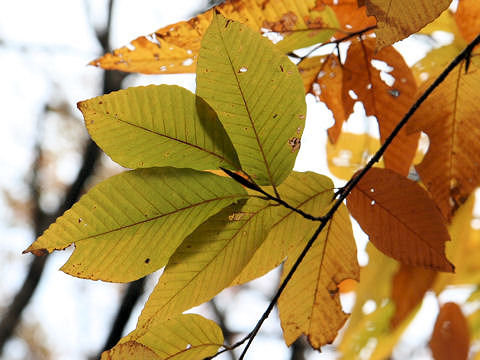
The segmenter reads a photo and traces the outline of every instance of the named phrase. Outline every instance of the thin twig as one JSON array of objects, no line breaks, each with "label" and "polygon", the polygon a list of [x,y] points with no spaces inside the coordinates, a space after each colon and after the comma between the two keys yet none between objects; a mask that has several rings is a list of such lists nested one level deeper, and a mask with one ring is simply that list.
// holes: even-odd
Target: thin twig
[{"label": "thin twig", "polygon": [[212,359],[224,352],[232,350],[240,346],[248,341],[239,359],[243,360],[250,346],[261,327],[264,321],[268,318],[276,303],[286,287],[288,283],[323,229],[349,194],[363,177],[382,156],[388,147],[408,121],[420,106],[428,97],[445,79],[456,66],[469,57],[474,47],[480,43],[480,33],[447,67],[417,100],[399,122],[380,148],[361,171],[348,182],[340,193],[338,198],[324,217],[313,235],[310,239],[283,281],[266,310],[261,317],[252,331],[241,340],[230,347],[220,351],[215,355],[205,359]]}]

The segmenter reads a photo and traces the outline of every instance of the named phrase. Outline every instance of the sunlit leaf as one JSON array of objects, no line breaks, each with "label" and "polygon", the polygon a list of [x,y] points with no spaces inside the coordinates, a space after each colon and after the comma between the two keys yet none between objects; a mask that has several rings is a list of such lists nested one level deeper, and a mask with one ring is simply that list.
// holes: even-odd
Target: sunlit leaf
[{"label": "sunlit leaf", "polygon": [[460,0],[458,4],[457,10],[455,14],[455,18],[458,27],[462,35],[467,42],[472,41],[480,32],[480,3],[476,0]]},{"label": "sunlit leaf", "polygon": [[[106,69],[154,74],[181,73],[195,72],[195,68],[202,38],[212,19],[212,9],[187,21],[183,21],[166,26],[147,36],[142,36],[132,41],[129,45],[115,50],[90,63]],[[225,1],[214,9],[228,18],[245,24],[256,32],[268,33],[273,31],[281,35],[284,39],[281,46],[286,52],[296,48],[308,46],[320,41],[324,41],[330,38],[337,25],[334,13],[327,7],[315,0],[284,0],[280,2],[271,0],[237,0]]]},{"label": "sunlit leaf", "polygon": [[334,11],[340,24],[341,30],[335,36],[338,38],[345,36],[349,33],[359,31],[376,24],[375,16],[367,16],[366,7],[358,5],[357,0],[322,0],[322,3],[331,7]]},{"label": "sunlit leaf", "polygon": [[[480,70],[472,63],[467,74],[463,66],[458,66],[433,92],[420,107],[407,124],[407,128],[410,132],[423,131],[428,135],[430,142],[428,151],[421,164],[416,166],[419,175],[446,219],[450,220],[455,210],[466,201],[471,192],[480,184],[480,162],[477,157],[480,152],[480,144],[478,140],[480,133],[480,119],[478,115],[480,111]],[[421,93],[432,81],[425,84],[420,90]]]},{"label": "sunlit leaf", "polygon": [[248,262],[267,235],[273,222],[272,206],[269,202],[255,198],[251,198],[245,203],[231,205],[209,219],[199,227],[184,241],[171,258],[143,310],[138,324],[143,324],[154,319],[165,318],[185,311],[210,299],[230,284]]},{"label": "sunlit leaf", "polygon": [[221,329],[212,321],[195,314],[186,314],[171,318],[153,321],[147,328],[136,329],[128,335],[120,340],[119,344],[102,354],[101,360],[132,360],[137,359],[180,360],[198,360],[215,354],[223,342],[223,337]]},{"label": "sunlit leaf", "polygon": [[197,93],[214,108],[232,141],[239,155],[242,169],[261,185],[279,185],[292,170],[299,146],[305,120],[305,102],[302,81],[295,66],[286,56],[281,54],[270,42],[242,24],[228,20],[221,15],[216,15],[203,40],[197,70]]},{"label": "sunlit leaf", "polygon": [[159,85],[155,86],[129,88],[91,99],[77,104],[85,118],[85,122],[91,136],[112,159],[127,168],[163,166],[186,167],[202,170],[222,167],[239,168],[238,158],[231,142],[213,110],[201,98],[178,86]]},{"label": "sunlit leaf", "polygon": [[436,321],[431,339],[429,344],[432,351],[433,356],[435,360],[466,360],[468,357],[470,338],[468,325],[460,307],[456,303],[450,302],[443,305],[441,308]]},{"label": "sunlit leaf", "polygon": [[377,26],[376,35],[378,39],[377,46],[377,50],[403,39],[416,32],[439,16],[443,11],[447,9],[452,0],[438,0],[434,1],[426,0],[366,0],[367,14],[375,17],[377,21]]},{"label": "sunlit leaf", "polygon": [[[367,39],[362,42],[356,41],[349,47],[343,73],[343,97],[344,105],[347,115],[352,112],[355,101],[352,96],[357,98],[363,103],[367,116],[372,115],[376,117],[379,125],[380,139],[382,144],[415,101],[416,83],[412,73],[400,54],[392,47],[387,47],[378,53],[374,52],[375,39]],[[403,175],[407,175],[411,164],[416,152],[418,140],[418,135],[408,135],[406,130],[401,130],[390,145],[384,154],[385,166]]]},{"label": "sunlit leaf", "polygon": [[200,172],[188,169],[162,168],[150,168],[125,172],[110,178],[94,187],[69,210],[60,217],[24,252],[42,253],[61,250],[75,243],[75,251],[61,270],[74,276],[85,278],[119,282],[131,281],[157,270],[165,264],[184,238],[203,222],[211,216],[227,206],[247,196],[246,192],[241,186],[232,180],[204,172]]},{"label": "sunlit leaf", "polygon": [[340,179],[349,180],[356,171],[365,166],[368,161],[380,147],[380,140],[365,133],[360,134],[356,134],[348,132],[343,132],[340,136],[336,144],[327,143],[327,159],[328,167],[331,173]]},{"label": "sunlit leaf", "polygon": [[435,270],[453,272],[453,266],[447,259],[445,255],[445,242],[450,240],[443,218],[426,191],[416,183],[388,169],[371,168],[347,197],[347,205],[352,215],[359,223],[362,228],[369,236],[371,242],[380,250],[386,254],[408,265],[421,266]]},{"label": "sunlit leaf", "polygon": [[[304,244],[311,236],[319,223],[306,219],[292,211],[282,207],[275,206],[272,213],[275,219],[275,223],[268,236],[250,260],[247,265],[233,282],[232,285],[242,284],[263,275],[277,266],[290,254],[292,249],[296,248],[300,243]],[[281,197],[290,204],[313,216],[320,216],[324,214],[333,197],[334,184],[328,177],[311,172],[300,173],[294,171],[278,188]]]},{"label": "sunlit leaf", "polygon": [[[348,278],[358,280],[359,270],[356,255],[356,247],[347,208],[343,204],[337,211],[320,235],[294,274],[278,301],[279,313],[285,340],[287,345],[291,345],[300,335],[305,334],[313,348],[320,349],[321,346],[332,342],[348,317],[343,311],[340,301],[338,284]],[[308,240],[307,238],[290,251],[284,267],[284,276],[288,273]]]}]

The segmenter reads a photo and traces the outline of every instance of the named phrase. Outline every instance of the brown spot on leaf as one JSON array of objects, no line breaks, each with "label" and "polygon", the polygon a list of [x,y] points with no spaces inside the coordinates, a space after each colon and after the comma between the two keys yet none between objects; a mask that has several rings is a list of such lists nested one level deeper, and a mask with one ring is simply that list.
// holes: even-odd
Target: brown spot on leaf
[{"label": "brown spot on leaf", "polygon": [[44,256],[49,254],[48,250],[44,249],[34,249],[36,250],[32,250],[31,253],[32,253],[36,256]]},{"label": "brown spot on leaf", "polygon": [[292,137],[292,138],[288,140],[288,144],[291,148],[291,151],[292,153],[299,150],[301,143],[301,142],[300,138],[294,137]]},{"label": "brown spot on leaf", "polygon": [[146,263],[144,264],[149,264],[150,260],[150,258],[146,258],[144,262]]},{"label": "brown spot on leaf", "polygon": [[262,27],[265,28],[269,29],[275,32],[286,32],[290,31],[294,29],[297,21],[297,16],[294,12],[290,11],[282,15],[282,16],[279,20],[275,22],[266,20],[263,22]]}]

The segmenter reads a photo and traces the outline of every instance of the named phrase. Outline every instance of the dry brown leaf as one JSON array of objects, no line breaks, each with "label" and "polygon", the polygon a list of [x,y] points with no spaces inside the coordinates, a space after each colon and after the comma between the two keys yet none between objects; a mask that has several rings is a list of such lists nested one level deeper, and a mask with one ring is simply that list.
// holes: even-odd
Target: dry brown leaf
[{"label": "dry brown leaf", "polygon": [[[472,63],[467,74],[463,66],[458,66],[434,91],[426,100],[412,117],[407,125],[407,130],[411,132],[418,131],[424,131],[429,137],[430,145],[422,163],[416,166],[417,171],[445,218],[450,221],[454,212],[480,184],[480,161],[478,157],[480,153],[480,98],[480,70]],[[419,92],[420,94],[431,82],[425,84]]]},{"label": "dry brown leaf", "polygon": [[[356,41],[349,48],[346,61],[343,70],[343,100],[346,113],[350,114],[353,110],[354,101],[352,97],[352,91],[364,105],[367,116],[372,115],[376,117],[379,125],[381,143],[383,143],[394,128],[408,110],[415,100],[416,83],[411,70],[397,51],[392,47],[387,47],[377,54],[374,53],[375,39],[368,39],[362,42]],[[418,134],[414,136],[407,134],[406,130],[401,130],[384,154],[385,166],[403,175],[407,175],[416,151],[418,140]],[[384,63],[390,68],[390,72],[382,72],[376,68]]]},{"label": "dry brown leaf", "polygon": [[442,306],[438,315],[434,328],[431,340],[429,344],[435,360],[466,360],[468,357],[470,338],[468,325],[460,307],[456,303],[450,302]]},{"label": "dry brown leaf", "polygon": [[454,268],[445,255],[445,242],[451,240],[442,216],[426,191],[416,183],[388,169],[371,168],[347,197],[347,205],[352,215],[369,236],[372,243],[385,254],[408,265],[419,266],[441,271],[452,272]]},{"label": "dry brown leaf", "polygon": [[439,16],[443,11],[447,9],[452,0],[437,0],[433,1],[429,0],[366,0],[367,14],[375,16],[378,26],[376,33],[378,39],[376,47],[377,50],[403,39],[416,32]]},{"label": "dry brown leaf", "polygon": [[455,14],[455,18],[456,22],[461,34],[467,42],[472,41],[480,32],[480,2],[477,0],[460,0],[458,6],[457,11]]},{"label": "dry brown leaf", "polygon": [[391,319],[391,325],[395,328],[405,320],[409,315],[421,302],[427,290],[429,290],[435,280],[436,272],[428,269],[401,264],[401,266],[395,275],[393,279],[392,295],[391,297],[395,305],[395,311],[393,316]]},{"label": "dry brown leaf", "polygon": [[[108,70],[118,70],[126,72],[137,72],[151,74],[188,73],[194,72],[202,38],[212,19],[212,9],[187,21],[183,21],[158,29],[155,33],[135,39],[129,45],[115,50],[90,63]],[[265,32],[271,31],[281,33],[285,38],[296,30],[329,28],[323,23],[321,11],[326,7],[314,0],[285,0],[281,1],[265,0],[228,0],[214,8],[227,18],[241,22],[255,30]],[[312,36],[318,35],[311,32]]]}]

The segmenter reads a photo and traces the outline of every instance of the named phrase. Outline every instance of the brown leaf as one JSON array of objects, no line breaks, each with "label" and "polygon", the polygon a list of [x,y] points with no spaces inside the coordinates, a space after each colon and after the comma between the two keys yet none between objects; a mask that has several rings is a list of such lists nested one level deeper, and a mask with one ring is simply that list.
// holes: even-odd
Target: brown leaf
[{"label": "brown leaf", "polygon": [[[196,63],[202,38],[212,19],[212,9],[187,21],[183,21],[158,29],[155,33],[135,39],[129,45],[115,50],[90,63],[105,69],[152,74],[185,73],[195,72]],[[280,2],[271,0],[228,0],[214,8],[228,18],[245,24],[256,31],[275,31],[286,37],[298,30],[315,29],[321,29],[329,26],[321,23],[323,5],[317,6],[316,0],[285,0]]]},{"label": "brown leaf", "polygon": [[393,278],[392,299],[395,304],[395,312],[391,320],[391,324],[393,328],[397,327],[402,321],[406,319],[411,312],[420,304],[427,290],[429,290],[435,280],[436,272],[431,270],[419,267],[411,266],[402,263],[401,266]]},{"label": "brown leaf", "polygon": [[377,27],[376,34],[378,39],[377,46],[377,50],[403,39],[416,32],[439,16],[443,11],[447,9],[452,0],[437,0],[433,1],[429,0],[366,0],[367,14],[375,16],[377,20]]},{"label": "brown leaf", "polygon": [[[343,74],[343,100],[345,109],[348,115],[353,111],[354,101],[351,96],[352,91],[356,94],[358,100],[363,102],[367,116],[372,115],[376,117],[379,125],[381,143],[385,140],[413,103],[415,99],[416,85],[412,72],[399,53],[392,47],[387,47],[377,54],[374,53],[375,39],[368,39],[362,42],[355,41],[349,48]],[[417,144],[419,135],[413,136],[407,134],[406,130],[402,130],[388,148],[384,155],[385,167],[407,176],[411,164],[416,152]],[[389,72],[382,72],[375,67],[387,64]],[[381,77],[391,80],[388,84]]]},{"label": "brown leaf", "polygon": [[450,302],[443,305],[441,308],[436,321],[431,339],[429,344],[435,360],[466,360],[468,357],[470,338],[468,324],[459,306],[456,303]]},{"label": "brown leaf", "polygon": [[[407,130],[411,132],[420,131],[427,133],[430,143],[429,149],[422,162],[416,168],[420,176],[445,218],[449,221],[456,210],[480,184],[480,162],[478,158],[480,151],[480,116],[480,70],[472,63],[467,74],[463,66],[458,66],[434,91],[419,108],[407,125]],[[425,84],[419,92],[420,94],[431,82]]]},{"label": "brown leaf", "polygon": [[445,242],[450,240],[449,234],[439,211],[424,189],[417,184],[388,169],[371,168],[347,197],[347,205],[352,215],[369,236],[372,243],[383,253],[408,265],[419,266],[441,271],[453,272],[454,267],[445,256]]},{"label": "brown leaf", "polygon": [[477,0],[461,0],[459,2],[457,10],[455,14],[455,18],[456,22],[461,34],[467,42],[472,41],[480,32],[480,2]]}]

